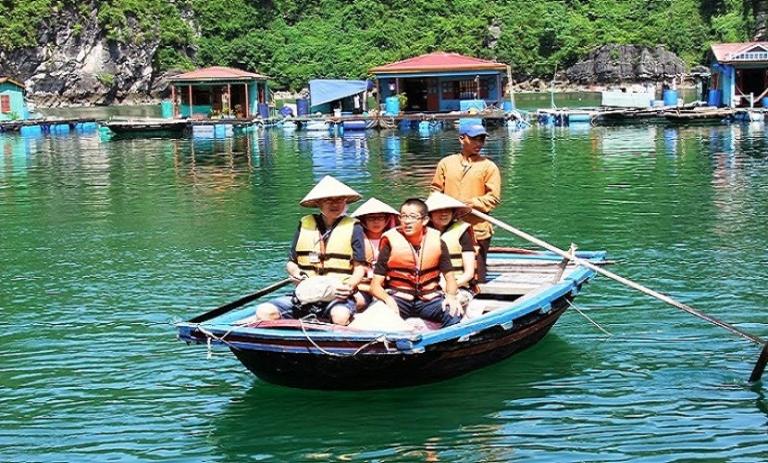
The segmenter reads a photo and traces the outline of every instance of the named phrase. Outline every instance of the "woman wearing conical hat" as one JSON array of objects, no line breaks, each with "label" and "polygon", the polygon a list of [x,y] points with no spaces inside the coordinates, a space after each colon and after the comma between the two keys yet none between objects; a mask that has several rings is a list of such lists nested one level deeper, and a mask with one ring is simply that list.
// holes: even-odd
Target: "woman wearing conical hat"
[{"label": "woman wearing conical hat", "polygon": [[356,294],[358,305],[358,309],[362,309],[368,306],[373,299],[369,292],[369,285],[370,281],[373,276],[373,271],[378,255],[380,241],[383,234],[387,230],[396,226],[399,212],[387,204],[375,198],[370,198],[351,215],[361,221],[364,230],[367,267],[366,278],[358,285],[359,293]]},{"label": "woman wearing conical hat", "polygon": [[[330,321],[336,324],[347,325],[355,312],[355,301],[352,296],[366,272],[366,260],[363,228],[355,219],[346,215],[348,204],[358,200],[362,197],[355,191],[343,183],[330,176],[325,176],[300,202],[301,207],[318,207],[320,214],[310,214],[302,217],[294,237],[286,268],[288,275],[297,282],[313,276],[330,276],[335,278],[335,300],[312,307],[312,312],[322,321]],[[285,296],[257,306],[256,315],[257,320],[273,320],[281,318],[298,318],[308,315],[306,307],[297,307],[292,296]]]},{"label": "woman wearing conical hat", "polygon": [[465,308],[478,292],[476,270],[476,253],[477,245],[471,225],[459,219],[470,212],[470,208],[460,201],[442,193],[432,192],[426,201],[430,219],[430,226],[440,231],[442,240],[446,243],[449,250],[455,278],[459,287],[459,299]]}]

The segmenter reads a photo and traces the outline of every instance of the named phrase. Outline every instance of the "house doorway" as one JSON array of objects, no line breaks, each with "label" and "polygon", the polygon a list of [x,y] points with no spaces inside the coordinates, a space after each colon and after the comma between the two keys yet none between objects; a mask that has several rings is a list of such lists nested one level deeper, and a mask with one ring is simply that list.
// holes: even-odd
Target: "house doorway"
[{"label": "house doorway", "polygon": [[426,79],[405,79],[401,81],[403,86],[402,90],[406,94],[408,99],[406,107],[403,109],[406,111],[426,111],[427,109],[428,85]]}]

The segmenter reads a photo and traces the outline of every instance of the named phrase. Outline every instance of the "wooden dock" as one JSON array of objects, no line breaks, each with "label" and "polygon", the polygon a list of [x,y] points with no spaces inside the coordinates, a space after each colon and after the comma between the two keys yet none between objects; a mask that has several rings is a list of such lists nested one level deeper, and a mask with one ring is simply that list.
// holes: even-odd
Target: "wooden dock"
[{"label": "wooden dock", "polygon": [[75,128],[78,124],[91,123],[95,123],[99,121],[94,118],[41,118],[37,119],[31,119],[7,121],[0,121],[0,132],[18,132],[21,128],[39,126],[43,132],[49,132],[52,127],[58,125],[66,125],[70,128]]}]

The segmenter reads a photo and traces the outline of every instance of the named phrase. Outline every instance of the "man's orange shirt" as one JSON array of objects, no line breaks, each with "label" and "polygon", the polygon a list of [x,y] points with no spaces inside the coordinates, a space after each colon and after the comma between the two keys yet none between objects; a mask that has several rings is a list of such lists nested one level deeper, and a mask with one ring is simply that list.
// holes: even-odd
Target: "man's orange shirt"
[{"label": "man's orange shirt", "polygon": [[[500,171],[494,162],[483,156],[475,156],[468,161],[460,154],[444,157],[439,163],[432,181],[431,189],[444,193],[470,205],[481,212],[488,213],[499,204],[501,193],[501,182]],[[481,240],[490,238],[493,233],[492,225],[472,215],[467,215],[462,219],[472,225],[476,239]]]}]

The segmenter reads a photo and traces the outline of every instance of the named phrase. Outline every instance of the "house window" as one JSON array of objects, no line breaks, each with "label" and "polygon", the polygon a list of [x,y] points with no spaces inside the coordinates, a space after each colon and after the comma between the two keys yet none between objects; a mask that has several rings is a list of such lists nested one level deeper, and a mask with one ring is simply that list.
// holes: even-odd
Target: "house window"
[{"label": "house window", "polygon": [[0,112],[3,113],[11,113],[10,97],[9,95],[0,95]]},{"label": "house window", "polygon": [[[480,79],[479,82],[474,79],[468,79],[466,80],[442,82],[442,98],[448,100],[455,100],[484,99],[488,99],[488,81],[485,79]],[[479,96],[478,93],[478,85],[479,87]]]}]

